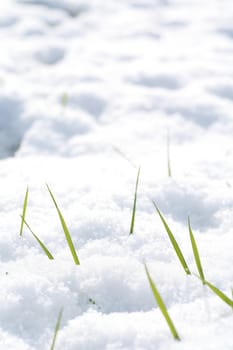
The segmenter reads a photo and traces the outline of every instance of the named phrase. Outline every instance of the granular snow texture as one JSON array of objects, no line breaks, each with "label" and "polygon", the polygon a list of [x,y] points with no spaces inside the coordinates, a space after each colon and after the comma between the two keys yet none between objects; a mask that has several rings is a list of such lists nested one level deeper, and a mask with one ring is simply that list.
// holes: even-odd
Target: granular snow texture
[{"label": "granular snow texture", "polygon": [[[233,285],[233,179],[233,4],[231,0],[213,0],[209,2],[193,0],[7,0],[0,4],[0,211],[0,350],[42,350],[50,348],[59,309],[64,308],[55,350],[233,350],[233,326],[232,309],[195,277],[197,271],[190,241],[187,221],[189,215],[206,278],[230,298]],[[175,341],[153,297],[145,272],[145,262],[181,338],[181,342]],[[152,202],[154,201],[165,217],[182,250],[192,275],[185,274]],[[79,267],[74,264],[56,210],[46,187],[46,183],[50,186],[68,226],[80,261]],[[24,197],[28,186],[29,192],[26,221],[55,257],[50,261],[25,225],[23,235],[19,236]],[[137,170],[141,166],[134,234],[129,234]],[[168,138],[172,177],[168,176]]]}]

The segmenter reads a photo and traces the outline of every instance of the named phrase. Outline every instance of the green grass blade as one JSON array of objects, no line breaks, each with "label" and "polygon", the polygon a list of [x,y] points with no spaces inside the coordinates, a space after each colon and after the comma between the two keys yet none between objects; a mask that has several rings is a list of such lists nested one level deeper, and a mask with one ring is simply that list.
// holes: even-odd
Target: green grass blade
[{"label": "green grass blade", "polygon": [[80,265],[80,264],[75,248],[70,234],[67,226],[64,219],[62,214],[56,202],[55,198],[50,189],[48,185],[47,184],[47,188],[49,192],[55,206],[57,210],[59,217],[66,239],[74,261],[76,265]]},{"label": "green grass blade", "polygon": [[126,160],[132,167],[137,168],[137,167],[131,159],[120,149],[114,145],[112,145],[113,150],[120,156]]},{"label": "green grass blade", "polygon": [[207,281],[205,281],[205,285],[206,285],[220,298],[227,304],[231,307],[233,307],[233,300],[231,299],[216,287],[209,282]]},{"label": "green grass blade", "polygon": [[140,172],[140,167],[139,167],[137,175],[137,179],[136,182],[134,198],[132,214],[130,230],[130,234],[133,234],[134,230],[135,218],[136,213],[137,197],[138,186],[139,182]]},{"label": "green grass blade", "polygon": [[188,217],[188,223],[190,238],[192,246],[192,248],[196,264],[197,268],[197,269],[199,273],[200,278],[204,285],[205,283],[205,279],[203,269],[201,263],[199,252],[197,246],[192,230],[190,222],[190,220]]},{"label": "green grass blade", "polygon": [[24,224],[27,226],[30,231],[41,247],[44,252],[50,260],[53,260],[54,258],[50,252],[39,238],[32,230],[24,218],[23,220]]},{"label": "green grass blade", "polygon": [[20,232],[20,236],[22,236],[23,231],[24,221],[26,214],[28,199],[28,195],[29,191],[28,186],[27,188],[24,200],[23,206],[23,210],[21,222]]},{"label": "green grass blade", "polygon": [[152,292],[157,303],[167,323],[174,338],[174,339],[179,340],[180,340],[180,338],[172,321],[165,305],[155,285],[155,284],[150,275],[148,269],[146,265],[144,265],[147,276]]},{"label": "green grass blade", "polygon": [[[233,301],[233,288],[231,288],[231,295]],[[233,303],[232,305],[232,310],[233,308]]]},{"label": "green grass blade", "polygon": [[54,350],[56,341],[57,339],[58,334],[60,327],[63,311],[63,309],[61,309],[58,315],[57,321],[55,326],[53,339],[52,342],[50,349],[50,350]]},{"label": "green grass blade", "polygon": [[61,97],[61,103],[64,108],[67,107],[69,100],[68,94],[67,93],[63,93],[63,95]]},{"label": "green grass blade", "polygon": [[171,169],[170,154],[170,137],[168,132],[167,135],[167,160],[168,176],[171,177],[172,175]]},{"label": "green grass blade", "polygon": [[191,273],[186,262],[181,250],[175,238],[165,220],[155,203],[154,201],[153,203],[157,211],[169,237],[174,249],[179,260],[186,273],[186,274],[191,275]]}]

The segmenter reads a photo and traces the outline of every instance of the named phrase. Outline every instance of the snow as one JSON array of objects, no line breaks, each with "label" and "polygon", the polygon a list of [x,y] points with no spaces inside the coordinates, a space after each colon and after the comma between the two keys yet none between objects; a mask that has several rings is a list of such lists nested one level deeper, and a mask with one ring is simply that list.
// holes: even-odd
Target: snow
[{"label": "snow", "polygon": [[[167,235],[151,201],[155,201],[173,232],[192,272],[196,272],[188,231],[187,219],[189,215],[199,249],[206,279],[230,297],[233,285],[232,254],[233,167],[232,163],[233,147],[232,140],[233,128],[232,105],[233,101],[232,34],[233,5],[230,0],[214,0],[210,3],[194,0],[9,0],[0,3],[0,36],[1,44],[0,67],[0,274],[0,349],[25,350],[46,349],[50,346],[58,313],[63,308],[63,316],[55,350],[110,350],[193,350],[229,350],[233,348],[231,308],[202,284],[194,275],[186,276],[175,254]],[[181,342],[175,342],[153,297],[143,266],[145,261],[181,338]],[[51,187],[68,226],[81,264],[75,267],[58,216],[45,185]],[[49,261],[28,229],[24,228],[23,236],[19,237],[23,200],[29,186],[29,198],[26,219],[33,230],[46,245],[56,259]],[[134,235],[129,235],[129,231],[137,171],[140,165],[141,169]],[[167,162],[167,134],[170,139],[170,153],[172,177],[168,177]]]}]

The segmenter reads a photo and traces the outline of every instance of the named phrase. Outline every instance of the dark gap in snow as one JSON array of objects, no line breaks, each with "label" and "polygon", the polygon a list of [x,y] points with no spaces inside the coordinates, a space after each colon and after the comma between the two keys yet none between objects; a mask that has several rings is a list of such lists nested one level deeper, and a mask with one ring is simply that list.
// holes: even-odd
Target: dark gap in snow
[{"label": "dark gap in snow", "polygon": [[23,111],[23,107],[21,101],[12,97],[0,96],[0,160],[9,157],[13,157],[19,148],[22,141],[23,136],[24,132],[24,124],[20,117]]},{"label": "dark gap in snow", "polygon": [[18,2],[28,5],[34,5],[44,7],[46,7],[50,9],[56,9],[65,11],[70,17],[77,17],[81,15],[83,13],[87,11],[88,7],[87,5],[75,3],[71,3],[64,1],[58,1],[40,0],[18,0]]},{"label": "dark gap in snow", "polygon": [[194,123],[204,128],[208,128],[212,126],[214,124],[219,121],[219,120],[222,116],[221,111],[215,110],[217,109],[212,106],[207,104],[206,105],[202,104],[190,106],[170,106],[165,108],[166,112],[173,116],[174,114],[178,113],[186,120],[192,121]]},{"label": "dark gap in snow", "polygon": [[170,0],[157,0],[152,1],[150,0],[143,0],[139,1],[137,0],[133,0],[132,2],[132,6],[138,8],[149,8],[162,6],[166,6],[171,5]]},{"label": "dark gap in snow", "polygon": [[74,95],[70,97],[70,104],[73,106],[81,108],[83,110],[96,118],[99,118],[103,113],[106,107],[106,101],[102,98],[90,92],[85,92],[87,93],[83,93],[76,95]]},{"label": "dark gap in snow", "polygon": [[182,83],[179,78],[175,76],[167,74],[157,74],[155,75],[153,74],[142,73],[137,76],[131,78],[130,76],[129,81],[135,85],[139,85],[148,88],[160,88],[164,89],[173,90],[181,88],[183,84]]},{"label": "dark gap in snow", "polygon": [[231,39],[233,39],[233,29],[231,28],[221,28],[219,31],[220,34],[225,36]]},{"label": "dark gap in snow", "polygon": [[221,98],[223,98],[229,100],[233,100],[233,84],[231,83],[227,84],[222,84],[216,85],[216,86],[209,89],[209,92]]},{"label": "dark gap in snow", "polygon": [[47,47],[43,47],[37,50],[34,55],[35,59],[41,63],[42,64],[49,65],[53,65],[62,61],[65,56],[66,53],[64,48],[63,47],[49,46]]},{"label": "dark gap in snow", "polygon": [[182,20],[171,20],[169,21],[165,21],[161,24],[165,27],[181,28],[186,27],[190,24],[189,23]]},{"label": "dark gap in snow", "polygon": [[4,146],[0,144],[0,159],[6,159],[4,158],[14,157],[16,153],[20,147],[21,143],[19,140],[17,144],[15,141],[15,144],[10,145],[7,147]]},{"label": "dark gap in snow", "polygon": [[6,16],[8,17],[1,16],[0,19],[0,27],[2,28],[6,28],[14,26],[19,20],[19,18],[15,16],[11,15]]}]

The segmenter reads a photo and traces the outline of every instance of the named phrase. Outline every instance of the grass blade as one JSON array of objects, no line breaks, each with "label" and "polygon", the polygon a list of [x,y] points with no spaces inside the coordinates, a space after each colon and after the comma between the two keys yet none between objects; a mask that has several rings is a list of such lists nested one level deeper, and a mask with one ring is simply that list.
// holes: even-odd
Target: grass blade
[{"label": "grass blade", "polygon": [[50,189],[48,185],[47,184],[47,188],[49,192],[55,206],[57,210],[62,227],[70,250],[74,261],[76,265],[80,265],[80,264],[75,248],[70,234],[67,226],[64,219],[62,214],[56,202],[55,198]]},{"label": "grass blade", "polygon": [[27,188],[24,200],[23,206],[23,210],[21,223],[20,232],[20,236],[22,236],[23,231],[24,221],[26,214],[28,199],[28,195],[29,191],[28,186]]},{"label": "grass blade", "polygon": [[63,311],[63,309],[61,309],[58,315],[57,321],[56,324],[54,331],[54,334],[52,342],[50,349],[50,350],[54,350],[56,341],[57,339],[58,334],[60,327]]},{"label": "grass blade", "polygon": [[132,167],[137,168],[137,167],[131,159],[120,149],[114,145],[112,145],[113,150],[120,156],[126,160]]},{"label": "grass blade", "polygon": [[170,136],[168,131],[167,136],[167,160],[168,176],[170,177],[172,176],[171,169],[170,154]]},{"label": "grass blade", "polygon": [[144,265],[147,276],[152,292],[157,303],[167,323],[174,338],[174,339],[179,340],[180,340],[180,338],[172,321],[170,317],[166,307],[155,285],[155,284],[150,275],[148,269],[146,265]]},{"label": "grass blade", "polygon": [[61,97],[61,103],[64,108],[67,107],[69,100],[68,94],[67,93],[63,93],[63,95]]},{"label": "grass blade", "polygon": [[[231,288],[231,295],[233,301],[233,288]],[[232,310],[233,308],[233,302],[232,304]]]},{"label": "grass blade", "polygon": [[50,260],[53,260],[54,258],[50,252],[39,238],[32,230],[28,224],[25,219],[22,218],[24,223],[28,228],[41,247],[44,252]]},{"label": "grass blade", "polygon": [[206,285],[220,298],[227,304],[231,307],[233,307],[233,300],[231,299],[216,287],[209,282],[207,281],[205,281],[205,285]]},{"label": "grass blade", "polygon": [[172,244],[175,251],[180,262],[186,273],[186,274],[191,275],[191,273],[186,262],[181,250],[175,238],[165,220],[155,203],[154,201],[153,203],[157,211],[164,226]]},{"label": "grass blade", "polygon": [[199,273],[200,278],[203,284],[205,284],[205,279],[203,269],[201,263],[199,252],[197,246],[192,230],[190,222],[190,220],[188,217],[188,223],[190,238],[192,246],[194,256],[197,268],[197,269]]},{"label": "grass blade", "polygon": [[140,167],[139,167],[137,175],[137,177],[135,189],[134,200],[132,214],[130,230],[130,234],[133,234],[134,230],[135,218],[136,213],[137,197],[138,186],[139,182],[140,172]]}]

